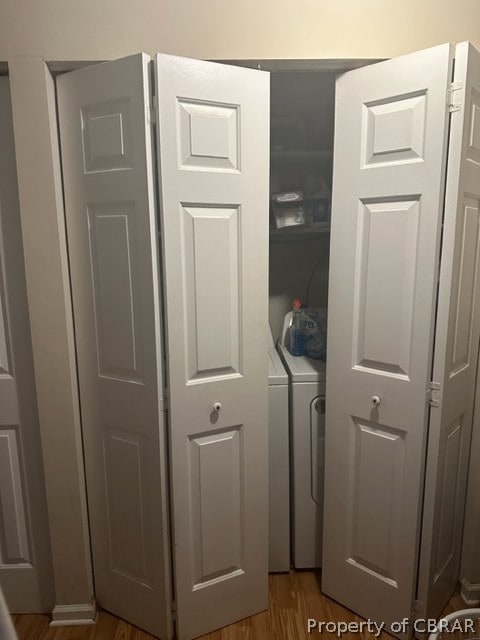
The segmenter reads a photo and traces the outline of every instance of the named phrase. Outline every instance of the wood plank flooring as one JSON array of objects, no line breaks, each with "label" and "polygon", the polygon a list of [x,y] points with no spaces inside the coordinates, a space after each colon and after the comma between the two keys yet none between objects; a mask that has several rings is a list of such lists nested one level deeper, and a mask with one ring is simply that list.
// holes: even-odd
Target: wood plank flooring
[{"label": "wood plank flooring", "polygon": [[[310,640],[324,638],[336,640],[336,634],[313,632],[309,634],[307,630],[307,618],[329,621],[363,621],[359,617],[322,594],[320,583],[320,573],[311,571],[293,572],[286,574],[270,574],[270,609],[266,611],[202,637],[201,640]],[[15,627],[20,640],[156,640],[152,636],[106,612],[101,611],[96,625],[71,627],[49,627],[49,618],[44,615],[19,615],[13,616]],[[466,608],[460,596],[455,593],[444,613]],[[347,634],[343,636],[344,640],[371,640],[374,636],[365,632],[361,634]],[[376,640],[392,640],[388,634],[383,633]]]}]

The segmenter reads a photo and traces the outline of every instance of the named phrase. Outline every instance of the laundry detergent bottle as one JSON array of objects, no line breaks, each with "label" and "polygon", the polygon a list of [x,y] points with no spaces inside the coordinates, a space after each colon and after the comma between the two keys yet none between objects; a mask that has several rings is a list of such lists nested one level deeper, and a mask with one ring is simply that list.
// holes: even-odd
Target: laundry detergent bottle
[{"label": "laundry detergent bottle", "polygon": [[289,349],[291,354],[294,356],[302,356],[305,352],[305,341],[303,327],[303,323],[301,317],[301,302],[298,298],[293,301],[292,318],[292,322],[290,326],[290,345]]}]

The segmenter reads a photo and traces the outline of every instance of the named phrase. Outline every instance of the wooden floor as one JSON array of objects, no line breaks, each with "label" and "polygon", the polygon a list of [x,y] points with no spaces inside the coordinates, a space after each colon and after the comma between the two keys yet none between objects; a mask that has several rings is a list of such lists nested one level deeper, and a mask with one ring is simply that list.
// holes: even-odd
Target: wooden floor
[{"label": "wooden floor", "polygon": [[[328,633],[307,633],[307,618],[328,621],[361,621],[362,619],[323,595],[320,586],[320,573],[311,571],[285,573],[270,575],[270,607],[267,611],[202,637],[203,640],[301,640],[326,638],[336,640],[337,635]],[[153,636],[105,612],[101,611],[96,625],[71,627],[49,627],[49,618],[44,615],[17,615],[12,617],[20,640],[155,640]],[[454,595],[446,608],[446,613],[466,607],[459,595]],[[344,634],[344,640],[362,639],[367,640],[374,637],[368,633],[361,634]],[[391,640],[391,636],[383,632],[377,640]]]}]

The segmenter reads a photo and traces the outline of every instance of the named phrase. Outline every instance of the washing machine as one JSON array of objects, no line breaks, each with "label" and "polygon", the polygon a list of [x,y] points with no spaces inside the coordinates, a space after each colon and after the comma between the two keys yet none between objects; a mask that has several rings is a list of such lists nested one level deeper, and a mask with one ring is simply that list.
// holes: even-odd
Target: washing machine
[{"label": "washing machine", "polygon": [[325,425],[325,379],[326,367],[325,362],[304,356],[292,356],[288,350],[289,340],[289,331],[292,315],[290,311],[285,318],[283,329],[277,347],[289,376],[289,411],[291,510],[292,561],[295,568],[315,568],[321,566],[322,552]]},{"label": "washing machine", "polygon": [[289,464],[289,432],[288,403],[289,399],[288,376],[274,344],[270,330],[268,340],[268,354],[269,374],[268,394],[269,416],[269,572],[285,572],[290,570],[290,529]]}]

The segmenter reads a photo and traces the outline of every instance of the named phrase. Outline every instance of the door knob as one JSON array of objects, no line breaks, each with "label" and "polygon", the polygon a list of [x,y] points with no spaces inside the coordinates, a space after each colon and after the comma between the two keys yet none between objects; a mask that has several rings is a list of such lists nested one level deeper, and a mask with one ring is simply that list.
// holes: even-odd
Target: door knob
[{"label": "door knob", "polygon": [[373,405],[376,406],[380,405],[381,403],[381,397],[377,395],[373,395],[371,400]]},{"label": "door knob", "polygon": [[222,408],[222,404],[219,402],[215,402],[213,405],[213,409],[215,412],[219,412]]}]

